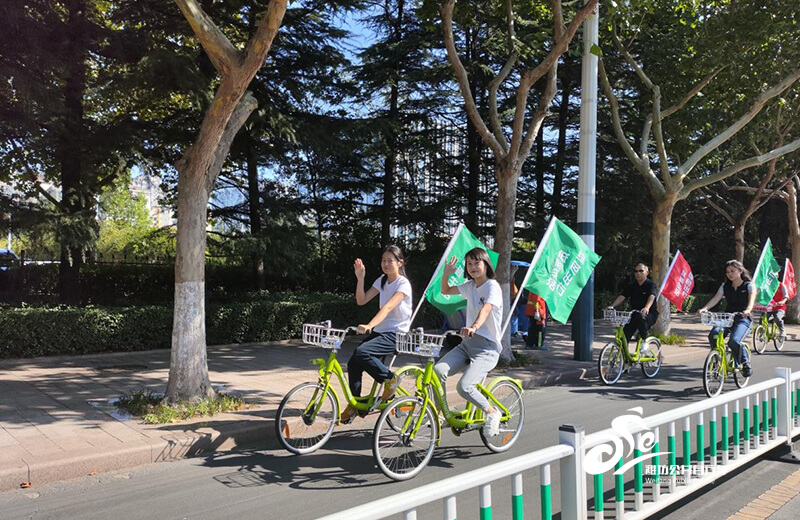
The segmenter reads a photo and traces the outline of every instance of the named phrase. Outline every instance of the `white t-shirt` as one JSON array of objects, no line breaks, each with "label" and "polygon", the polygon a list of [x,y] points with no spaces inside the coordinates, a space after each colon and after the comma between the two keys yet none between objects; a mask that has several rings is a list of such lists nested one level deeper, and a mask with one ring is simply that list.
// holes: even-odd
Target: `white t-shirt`
[{"label": "white t-shirt", "polygon": [[412,304],[412,288],[408,279],[401,275],[393,282],[386,282],[385,286],[381,288],[381,276],[371,286],[379,291],[379,302],[380,308],[383,308],[396,292],[401,292],[404,296],[403,300],[391,311],[383,321],[374,327],[373,331],[382,333],[389,332],[408,332],[411,324]]},{"label": "white t-shirt", "polygon": [[493,279],[487,279],[481,286],[476,287],[474,279],[457,286],[460,293],[467,301],[467,314],[465,326],[471,326],[477,318],[484,304],[488,303],[492,305],[492,310],[484,323],[475,333],[495,343],[495,347],[498,351],[502,350],[500,334],[502,321],[503,298],[500,285]]}]

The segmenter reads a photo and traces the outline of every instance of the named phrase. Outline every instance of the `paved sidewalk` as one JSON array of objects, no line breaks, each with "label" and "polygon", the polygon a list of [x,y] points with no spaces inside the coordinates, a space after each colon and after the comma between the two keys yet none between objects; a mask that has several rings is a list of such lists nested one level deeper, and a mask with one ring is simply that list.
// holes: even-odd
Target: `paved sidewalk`
[{"label": "paved sidewalk", "polygon": [[[316,380],[316,372],[309,360],[327,355],[325,350],[306,346],[295,340],[265,344],[214,346],[208,348],[208,363],[212,382],[228,391],[240,393],[251,406],[246,410],[170,425],[146,425],[132,418],[120,415],[109,401],[131,391],[147,389],[160,393],[165,388],[169,370],[169,350],[70,357],[58,357],[0,361],[0,491],[17,488],[23,483],[36,484],[79,477],[98,472],[175,459],[218,450],[228,450],[243,444],[266,441],[270,447],[275,446],[272,418],[283,395],[298,383]],[[541,363],[529,367],[497,370],[522,380],[525,388],[571,382],[597,376],[596,362],[573,362],[570,326],[556,324],[548,328],[547,340],[550,350],[533,354]],[[689,342],[683,346],[663,346],[665,364],[699,364],[707,353],[706,338],[708,328],[701,325],[696,317],[677,316],[673,321],[673,332],[686,336]],[[595,351],[613,338],[611,327],[598,321],[595,330]],[[339,356],[344,367],[358,339],[348,339]],[[396,366],[418,361],[410,358],[399,360]],[[459,399],[454,392],[447,396],[457,403]],[[515,339],[514,347],[521,347],[521,340]]]}]

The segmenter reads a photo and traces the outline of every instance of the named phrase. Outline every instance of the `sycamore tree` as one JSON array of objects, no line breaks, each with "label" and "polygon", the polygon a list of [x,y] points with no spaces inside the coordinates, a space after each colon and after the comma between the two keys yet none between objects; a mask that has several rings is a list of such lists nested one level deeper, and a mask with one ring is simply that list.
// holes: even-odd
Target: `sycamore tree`
[{"label": "sycamore tree", "polygon": [[[454,18],[455,0],[445,0],[439,8],[448,60],[453,70],[469,119],[494,157],[494,172],[497,183],[496,224],[494,248],[499,254],[497,276],[503,290],[505,308],[509,307],[510,266],[519,176],[556,93],[558,64],[581,24],[596,8],[598,0],[590,0],[574,13],[567,25],[561,0],[552,0],[549,10],[546,4],[525,2],[518,3],[508,0],[491,4],[502,23],[498,36],[505,41],[505,62],[488,84],[488,123],[480,112],[475,100],[476,95],[454,39]],[[529,113],[531,91],[540,80],[544,84],[533,114]],[[502,113],[503,97],[507,97],[514,109]],[[503,357],[510,357],[510,345],[504,345]],[[468,14],[458,18],[470,23]],[[518,33],[517,20],[522,22]]]},{"label": "sycamore tree", "polygon": [[[600,78],[603,91],[609,103],[614,134],[627,159],[641,176],[654,204],[652,227],[652,274],[659,283],[668,269],[672,221],[676,206],[696,191],[799,149],[800,139],[785,139],[781,145],[758,151],[729,146],[732,138],[758,132],[757,118],[764,108],[795,86],[800,77],[798,36],[792,8],[769,0],[742,6],[725,2],[699,5],[678,0],[657,2],[642,0],[629,2],[609,16],[608,45],[600,62]],[[669,328],[669,302],[660,298],[658,330],[665,331]],[[605,69],[609,63],[635,77],[633,82],[610,76]],[[630,127],[641,129],[634,137]]]},{"label": "sycamore tree", "polygon": [[214,395],[208,374],[206,353],[205,312],[205,260],[207,213],[209,197],[235,136],[258,104],[254,96],[247,90],[252,79],[263,65],[280,26],[287,7],[287,0],[271,0],[263,12],[252,6],[242,8],[241,17],[255,17],[257,28],[249,40],[237,46],[232,43],[195,0],[175,0],[217,72],[219,85],[204,117],[195,140],[175,165],[178,175],[177,226],[177,252],[175,266],[175,289],[171,360],[169,378],[165,399],[169,402],[191,400]]}]

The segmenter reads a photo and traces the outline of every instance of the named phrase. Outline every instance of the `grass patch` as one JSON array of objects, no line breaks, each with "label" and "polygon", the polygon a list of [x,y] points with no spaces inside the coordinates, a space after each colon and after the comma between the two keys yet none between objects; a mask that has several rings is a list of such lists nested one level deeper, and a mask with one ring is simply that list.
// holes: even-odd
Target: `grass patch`
[{"label": "grass patch", "polygon": [[117,407],[133,415],[141,418],[146,424],[165,424],[177,422],[200,416],[212,416],[219,413],[241,410],[247,406],[243,398],[219,392],[215,398],[207,398],[194,402],[184,402],[170,405],[163,402],[163,395],[146,390],[132,392],[121,398],[115,403]]},{"label": "grass patch", "polygon": [[532,354],[518,351],[512,351],[512,358],[510,361],[502,358],[498,361],[497,368],[509,368],[531,366],[541,364],[541,361]]},{"label": "grass patch", "polygon": [[662,344],[675,345],[683,345],[686,341],[686,337],[673,333],[668,334],[655,334],[655,336]]}]

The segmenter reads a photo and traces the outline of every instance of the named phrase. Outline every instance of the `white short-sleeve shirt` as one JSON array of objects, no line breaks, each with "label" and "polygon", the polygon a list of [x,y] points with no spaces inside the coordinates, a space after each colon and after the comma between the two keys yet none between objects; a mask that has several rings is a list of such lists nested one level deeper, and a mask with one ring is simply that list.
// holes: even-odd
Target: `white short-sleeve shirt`
[{"label": "white short-sleeve shirt", "polygon": [[409,280],[405,277],[401,275],[391,283],[387,281],[382,289],[380,280],[384,277],[379,277],[371,286],[379,291],[379,304],[381,309],[392,297],[397,292],[401,292],[404,296],[403,300],[391,311],[383,321],[374,327],[373,331],[381,333],[390,332],[408,332],[411,324],[412,304],[412,288]]},{"label": "white short-sleeve shirt", "polygon": [[484,323],[475,333],[495,343],[495,347],[498,351],[502,350],[500,334],[502,319],[503,300],[500,285],[493,279],[487,279],[481,286],[477,287],[474,280],[470,280],[463,284],[457,286],[460,293],[467,301],[467,311],[466,326],[472,326],[484,304],[488,303],[492,305],[492,310]]}]

